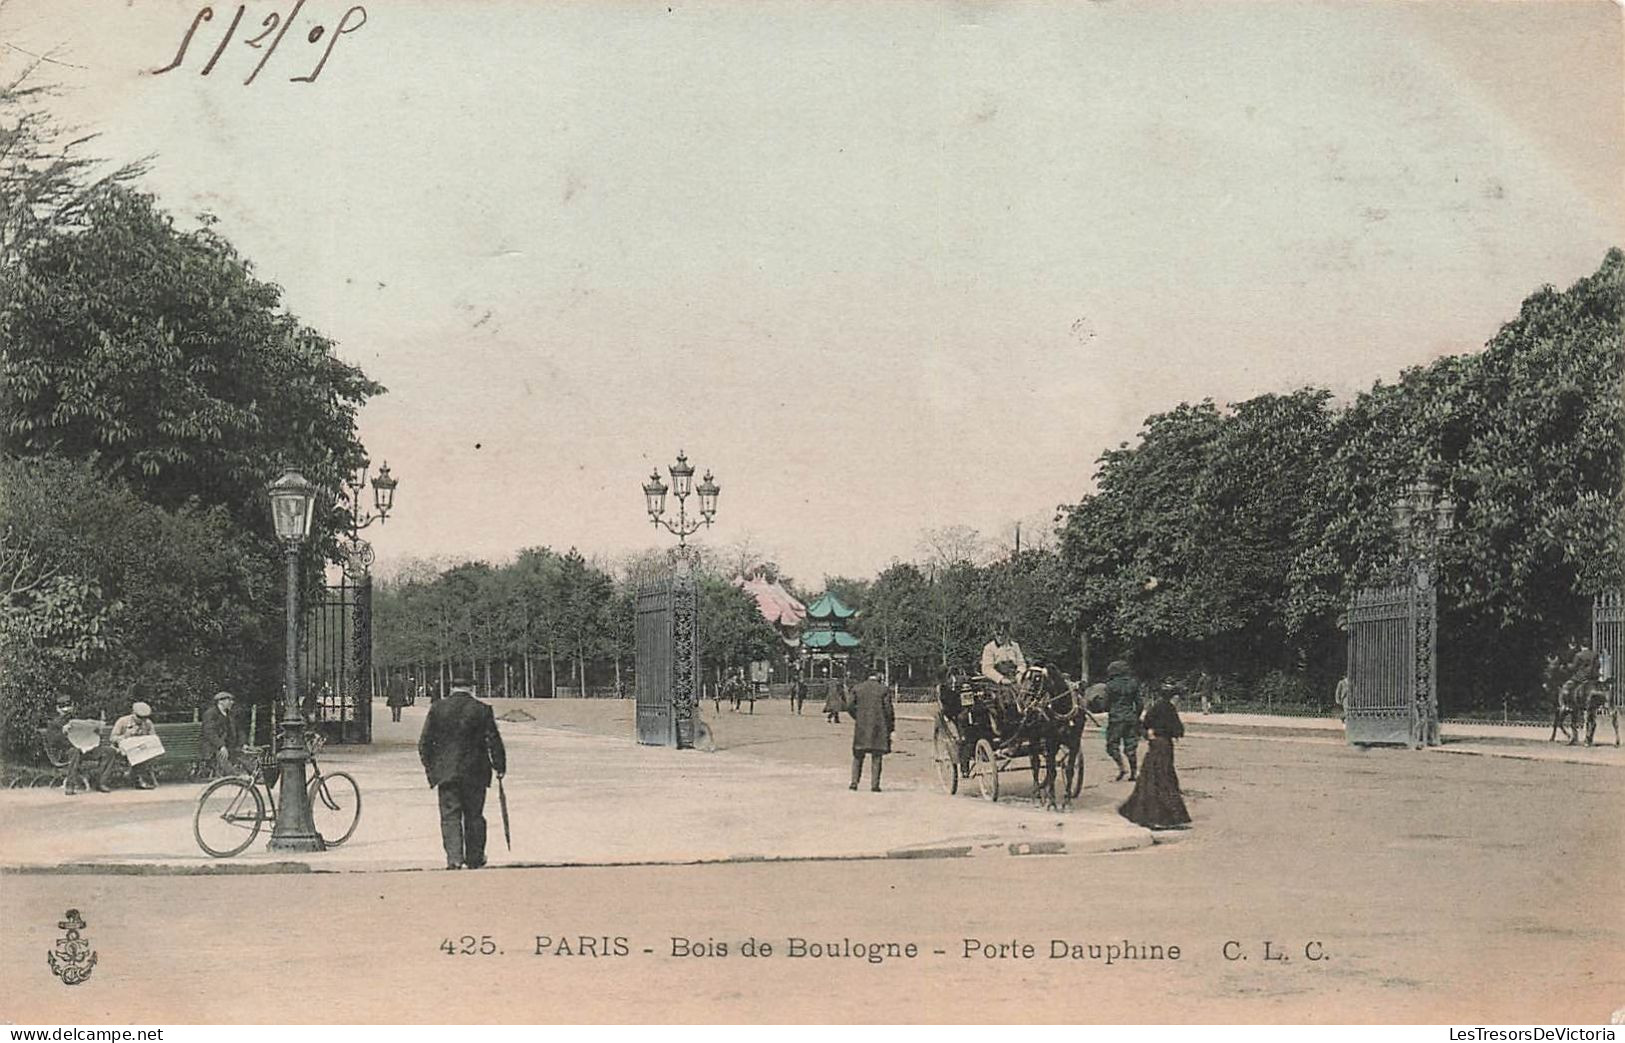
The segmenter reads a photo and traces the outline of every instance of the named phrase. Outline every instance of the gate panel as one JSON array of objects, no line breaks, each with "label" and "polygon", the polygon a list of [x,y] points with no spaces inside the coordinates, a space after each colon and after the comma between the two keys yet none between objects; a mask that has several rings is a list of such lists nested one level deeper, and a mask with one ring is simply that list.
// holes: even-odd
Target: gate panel
[{"label": "gate panel", "polygon": [[306,719],[314,723],[329,741],[341,743],[368,743],[371,738],[371,577],[353,581],[346,577],[336,584],[324,586],[316,602],[305,611],[300,654],[302,709]]},{"label": "gate panel", "polygon": [[1620,707],[1622,691],[1620,655],[1625,649],[1625,600],[1619,591],[1608,591],[1596,597],[1593,604],[1592,648],[1605,658],[1602,662],[1608,676],[1603,684],[1609,696],[1611,706]]},{"label": "gate panel", "polygon": [[698,728],[698,689],[700,677],[697,591],[692,575],[684,569],[673,577],[646,585],[639,591],[636,610],[636,706],[637,736],[639,743],[692,748]]},{"label": "gate panel", "polygon": [[[1345,714],[1346,740],[1351,744],[1414,744],[1419,736],[1417,668],[1418,655],[1415,593],[1407,586],[1359,589],[1354,595],[1348,611],[1348,673],[1350,687]],[[1424,652],[1423,657],[1431,669],[1431,654]]]},{"label": "gate panel", "polygon": [[644,744],[670,746],[676,743],[676,730],[671,701],[673,632],[673,585],[669,579],[647,584],[638,591],[635,614],[636,662],[635,689],[637,742]]}]

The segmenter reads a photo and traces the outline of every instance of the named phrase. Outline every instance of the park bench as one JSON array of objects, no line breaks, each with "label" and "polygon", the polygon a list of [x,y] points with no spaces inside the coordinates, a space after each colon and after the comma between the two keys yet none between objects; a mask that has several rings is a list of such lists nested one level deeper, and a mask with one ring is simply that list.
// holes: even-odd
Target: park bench
[{"label": "park bench", "polygon": [[[212,769],[200,757],[202,727],[199,721],[155,723],[154,731],[164,746],[165,752],[152,763],[160,778],[165,781],[194,780],[206,777]],[[61,786],[66,780],[67,758],[55,755],[45,741],[41,730],[41,744],[45,758],[45,766],[19,773],[8,781],[12,787],[39,786]],[[100,738],[104,745],[109,742],[112,726],[104,723],[100,729]],[[129,771],[127,766],[116,769],[116,773]]]}]

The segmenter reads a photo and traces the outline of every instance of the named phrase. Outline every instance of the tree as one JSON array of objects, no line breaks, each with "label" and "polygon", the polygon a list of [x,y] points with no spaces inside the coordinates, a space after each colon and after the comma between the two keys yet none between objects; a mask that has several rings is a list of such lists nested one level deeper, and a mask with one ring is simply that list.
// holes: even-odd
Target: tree
[{"label": "tree", "polygon": [[192,710],[219,688],[232,688],[252,701],[266,703],[277,689],[282,593],[275,562],[260,542],[236,529],[222,509],[190,504],[171,512],[144,502],[118,483],[109,484],[83,462],[48,459],[29,461],[0,458],[0,727],[8,748],[26,751],[58,694],[70,694],[89,712],[124,713],[135,698],[149,702],[159,713]]},{"label": "tree", "polygon": [[64,126],[50,116],[43,104],[58,92],[52,85],[35,82],[40,66],[51,59],[46,55],[31,58],[19,67],[9,67],[0,60],[0,269],[17,264],[30,244],[62,231],[82,228],[91,204],[114,186],[131,181],[145,171],[145,161],[110,168],[84,151],[96,137]]},{"label": "tree", "polygon": [[778,650],[779,640],[775,629],[763,619],[753,598],[721,577],[709,573],[697,576],[702,663],[718,677],[728,670],[770,658]]},{"label": "tree", "polygon": [[914,662],[929,662],[931,658],[930,588],[927,578],[915,564],[894,562],[880,573],[869,587],[864,613],[860,619],[862,637],[869,653],[882,662],[886,679],[890,682],[894,659],[906,664],[911,676]]},{"label": "tree", "polygon": [[982,564],[989,556],[989,544],[977,529],[963,525],[951,525],[922,530],[919,539],[919,549],[924,564],[942,569],[965,563],[976,565]]},{"label": "tree", "polygon": [[[385,390],[333,355],[333,343],[283,310],[279,288],[254,278],[251,267],[208,223],[191,232],[180,232],[147,196],[116,185],[85,205],[82,230],[31,242],[22,263],[0,270],[0,398],[6,420],[1,448],[10,456],[54,455],[92,461],[100,473],[126,482],[142,499],[171,509],[192,500],[225,507],[238,526],[270,536],[264,489],[282,465],[293,466],[330,493],[366,458],[354,431],[357,412],[366,399]],[[342,506],[319,512],[313,543],[333,557],[335,534],[348,526]]]}]

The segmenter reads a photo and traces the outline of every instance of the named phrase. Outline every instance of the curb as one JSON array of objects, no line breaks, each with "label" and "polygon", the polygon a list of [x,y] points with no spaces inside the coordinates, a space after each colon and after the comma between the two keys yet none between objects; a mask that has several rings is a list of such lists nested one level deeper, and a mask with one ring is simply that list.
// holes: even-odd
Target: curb
[{"label": "curb", "polygon": [[[778,856],[746,853],[709,858],[549,862],[518,862],[489,865],[490,870],[620,868],[798,863],[803,862],[901,860],[1103,854],[1155,846],[1156,838],[1148,831],[1126,826],[1112,835],[1076,841],[1053,839],[1014,841],[1004,839],[969,842],[937,843],[870,853]],[[325,867],[314,863],[281,861],[261,863],[65,863],[50,865],[0,865],[0,875],[206,876],[308,874],[329,876],[444,871],[435,866],[368,865]]]}]

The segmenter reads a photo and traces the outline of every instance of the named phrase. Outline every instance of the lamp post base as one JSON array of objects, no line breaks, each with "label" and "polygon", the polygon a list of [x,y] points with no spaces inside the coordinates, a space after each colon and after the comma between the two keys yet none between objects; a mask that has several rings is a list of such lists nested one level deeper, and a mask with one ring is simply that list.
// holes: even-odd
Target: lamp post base
[{"label": "lamp post base", "polygon": [[275,825],[267,849],[274,852],[319,852],[325,850],[325,843],[315,828],[307,786],[306,765],[310,759],[303,739],[304,723],[301,717],[290,716],[282,722],[285,737],[284,744],[277,754],[280,770],[281,805],[277,810]]},{"label": "lamp post base", "polygon": [[274,852],[292,852],[303,853],[322,852],[326,850],[325,843],[320,836],[312,832],[308,834],[283,836],[273,835],[268,845],[268,850]]}]

